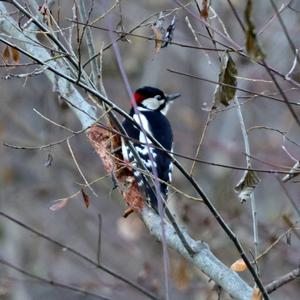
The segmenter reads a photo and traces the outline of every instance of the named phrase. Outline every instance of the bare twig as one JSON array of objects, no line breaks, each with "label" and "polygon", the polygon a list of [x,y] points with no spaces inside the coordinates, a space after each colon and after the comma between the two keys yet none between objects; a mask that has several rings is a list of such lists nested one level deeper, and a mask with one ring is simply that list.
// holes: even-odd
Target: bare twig
[{"label": "bare twig", "polygon": [[[251,154],[249,140],[241,109],[238,99],[236,97],[235,102],[237,105],[238,118],[239,118],[241,129],[245,147],[247,167],[251,169],[251,161],[249,155]],[[258,230],[257,217],[256,200],[254,194],[254,190],[250,195],[251,204],[252,220],[253,233],[254,247],[254,254],[256,258],[258,256],[259,248],[258,250],[259,245],[258,238]],[[256,270],[259,274],[259,271],[257,263],[255,263],[256,268],[258,268]]]},{"label": "bare twig", "polygon": [[77,288],[73,286],[61,283],[62,282],[47,279],[43,277],[33,274],[19,267],[18,267],[2,258],[0,258],[0,264],[1,264],[14,270],[26,276],[52,286],[54,287],[61,288],[78,293],[82,294],[83,295],[98,299],[105,300],[109,300],[109,298],[92,293],[87,291],[83,289]]},{"label": "bare twig", "polygon": [[[264,98],[279,102],[283,103],[287,103],[284,100],[271,96],[260,93],[253,92],[253,91],[242,88],[232,86],[232,85],[219,82],[205,78],[190,74],[172,69],[169,68],[166,70],[172,73],[173,73],[191,78],[192,78],[207,82],[214,84],[219,84],[219,85],[231,87],[236,89],[236,90],[244,92]],[[300,106],[300,102],[295,102],[289,101],[290,106],[291,105]]]},{"label": "bare twig", "polygon": [[289,191],[284,184],[281,179],[277,176],[276,177],[278,182],[291,204],[299,218],[300,218],[300,209],[297,204],[294,200],[292,196],[291,196]]},{"label": "bare twig", "polygon": [[97,268],[129,285],[149,298],[155,300],[159,299],[158,298],[140,286],[131,281],[110,269],[102,264],[100,265],[96,262],[91,259],[78,251],[58,241],[43,233],[42,233],[26,224],[10,216],[2,211],[0,211],[0,215],[18,225],[24,229],[31,232],[36,235],[48,241],[62,249],[63,249],[69,252],[92,265]]},{"label": "bare twig", "polygon": [[98,225],[99,223],[98,231],[98,235],[97,252],[97,261],[100,266],[101,258],[101,242],[102,238],[101,240],[102,234],[102,218],[101,214],[98,214]]},{"label": "bare twig", "polygon": [[266,290],[270,293],[271,293],[275,291],[282,286],[300,277],[300,269],[299,267],[290,272],[275,280],[267,285],[266,286]]},{"label": "bare twig", "polygon": [[284,23],[280,13],[275,4],[274,0],[269,0],[274,11],[275,12],[279,22],[287,39],[291,49],[293,52],[293,53],[295,56],[298,63],[299,65],[300,63],[300,59],[298,55],[298,52],[294,43],[291,37],[290,36],[288,31]]},{"label": "bare twig", "polygon": [[88,181],[82,171],[77,161],[73,151],[70,144],[69,139],[67,139],[67,143],[69,150],[71,154],[71,156],[74,162],[76,167],[84,181],[88,187],[97,198],[98,196],[92,187],[90,186]]}]

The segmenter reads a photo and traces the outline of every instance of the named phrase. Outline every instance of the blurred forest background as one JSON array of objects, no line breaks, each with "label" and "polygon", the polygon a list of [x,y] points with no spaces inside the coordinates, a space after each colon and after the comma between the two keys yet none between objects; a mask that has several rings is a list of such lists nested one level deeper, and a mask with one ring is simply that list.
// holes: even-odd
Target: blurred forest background
[{"label": "blurred forest background", "polygon": [[[24,146],[46,145],[70,134],[40,117],[33,109],[58,123],[74,130],[80,130],[80,125],[73,113],[53,91],[53,87],[44,75],[6,80],[4,75],[25,73],[27,67],[9,67],[1,62],[0,149],[0,195],[1,211],[96,260],[100,227],[101,231],[101,263],[122,275],[159,295],[164,295],[161,244],[155,241],[138,217],[133,214],[126,219],[121,216],[126,208],[118,192],[112,190],[113,184],[111,178],[107,177],[93,185],[97,198],[86,188],[91,204],[87,209],[80,195],[71,199],[64,208],[54,211],[49,209],[58,199],[70,196],[79,190],[83,181],[75,165],[66,143],[41,150],[18,150],[3,146],[3,142]],[[194,157],[205,127],[205,132],[198,158],[208,162],[246,167],[246,160],[243,137],[235,103],[210,115],[210,110],[216,84],[183,76],[167,71],[171,69],[216,81],[221,70],[217,52],[189,48],[171,44],[157,52],[155,41],[129,36],[118,42],[124,67],[133,90],[145,85],[155,86],[169,93],[179,92],[183,95],[171,108],[169,115],[174,131],[174,152]],[[147,299],[145,295],[60,248],[2,217],[0,221],[0,253],[2,258],[34,274],[104,295],[110,299]],[[261,180],[255,190],[259,240],[258,249],[261,254],[277,239],[278,243],[258,262],[262,283],[268,283],[298,266],[300,261],[300,236],[297,227],[299,216],[290,199],[300,208],[299,181],[295,178],[285,183],[280,182],[281,174],[257,173]],[[267,170],[289,170],[295,163],[282,146],[298,161],[300,156],[300,131],[286,104],[237,90],[246,127],[249,131],[250,150],[253,157],[252,167]],[[150,25],[162,11],[173,12],[165,18],[168,25],[176,14],[176,25],[173,42],[214,49],[211,39],[201,36],[209,34],[197,18],[199,14],[194,0],[184,9],[175,1],[122,0],[118,5],[113,1],[95,1],[90,19],[94,20],[112,7],[111,11],[94,25],[103,28],[111,28],[127,32],[152,15],[147,23],[133,33],[154,37]],[[248,254],[253,252],[253,233],[250,201],[242,204],[234,190],[244,171],[198,163],[194,166],[193,175],[242,242]],[[195,239],[203,240],[209,244],[213,253],[229,266],[240,256],[206,207],[201,202],[189,199],[178,193],[171,193],[169,203],[179,221]],[[253,1],[253,18],[259,42],[266,56],[266,62],[284,76],[291,70],[295,56],[269,1]],[[0,267],[0,299],[94,299],[70,291],[47,285],[7,268]],[[170,251],[170,299],[218,299],[207,277],[174,252]],[[256,93],[264,93],[282,99],[276,87],[264,67],[236,53],[232,53],[238,72],[238,87]],[[212,0],[211,5],[218,17],[213,17],[212,10],[208,19],[211,26],[224,33],[220,19],[234,43],[214,34],[216,40],[230,46],[244,47],[245,35],[230,6],[228,1]],[[125,110],[129,111],[130,101],[111,47],[103,52],[103,83],[109,98]],[[101,162],[83,134],[70,139],[70,143],[79,164],[87,179],[91,181],[105,175]],[[276,4],[296,48],[300,47],[300,2],[276,0]],[[63,29],[71,26],[73,0],[56,1],[51,12]],[[272,293],[271,299],[299,299],[300,282],[296,280]],[[118,35],[92,27],[97,51],[111,43]],[[299,102],[299,88],[278,77],[278,82],[290,101]],[[185,179],[175,170],[174,185],[188,194],[195,196]],[[243,21],[247,1],[230,0]],[[289,76],[296,81],[300,81],[300,70],[298,62]],[[192,161],[178,157],[186,170],[191,170]],[[252,285],[252,278],[245,272],[240,275]],[[87,60],[86,46],[83,42],[82,55]],[[194,35],[186,21],[187,15],[194,30]],[[26,57],[21,56],[21,63],[31,62]],[[88,9],[94,1],[87,1]],[[99,227],[99,214],[103,225]],[[293,105],[296,114],[300,110]],[[4,45],[0,45],[3,54]]]}]

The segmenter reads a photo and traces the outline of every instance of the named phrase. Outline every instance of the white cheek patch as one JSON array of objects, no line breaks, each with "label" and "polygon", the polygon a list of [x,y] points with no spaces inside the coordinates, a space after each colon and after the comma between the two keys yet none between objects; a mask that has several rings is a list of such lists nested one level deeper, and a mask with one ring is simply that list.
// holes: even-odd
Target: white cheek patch
[{"label": "white cheek patch", "polygon": [[159,100],[156,98],[149,98],[147,99],[146,99],[142,102],[143,106],[147,108],[147,109],[154,110],[158,109],[160,105],[162,105],[164,100]]}]

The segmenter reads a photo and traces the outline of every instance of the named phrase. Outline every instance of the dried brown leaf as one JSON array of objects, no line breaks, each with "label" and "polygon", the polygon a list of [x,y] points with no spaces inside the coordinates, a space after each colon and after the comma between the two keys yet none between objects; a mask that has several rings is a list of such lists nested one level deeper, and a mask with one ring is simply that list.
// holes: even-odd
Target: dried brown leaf
[{"label": "dried brown leaf", "polygon": [[15,64],[19,64],[20,60],[20,53],[17,49],[13,48],[11,48],[11,52],[13,61]]},{"label": "dried brown leaf", "polygon": [[155,40],[155,45],[156,55],[159,52],[162,46],[162,33],[159,27],[152,25],[154,26],[151,26],[152,31],[154,32]]},{"label": "dried brown leaf", "polygon": [[65,198],[61,199],[55,200],[55,204],[54,204],[48,208],[52,211],[56,211],[61,209],[65,207],[67,204],[70,198]]},{"label": "dried brown leaf", "polygon": [[84,201],[85,207],[88,208],[90,204],[90,200],[88,194],[82,189],[81,188],[81,193]]},{"label": "dried brown leaf", "polygon": [[92,126],[88,131],[88,136],[91,143],[94,148],[101,159],[103,163],[105,171],[108,173],[112,173],[114,168],[114,163],[111,155],[109,155],[109,150],[107,146],[107,141],[108,141],[110,137],[110,133],[106,130],[97,126]]},{"label": "dried brown leaf", "polygon": [[3,62],[6,64],[8,64],[9,61],[11,56],[10,47],[6,46],[5,47],[2,53]]},{"label": "dried brown leaf", "polygon": [[255,172],[251,170],[248,170],[244,172],[244,173],[238,184],[234,187],[235,192],[239,193],[238,197],[239,197],[241,201],[247,201],[259,182],[260,182],[260,179]]},{"label": "dried brown leaf", "polygon": [[246,50],[248,54],[253,60],[258,61],[262,60],[265,56],[262,50],[261,49],[256,36],[255,27],[252,21],[252,13],[253,7],[252,0],[248,0],[244,14],[246,26]]},{"label": "dried brown leaf", "polygon": [[[218,85],[215,91],[214,96],[214,108],[218,108],[221,104],[228,106],[230,101],[234,99],[236,91],[237,79],[236,80],[237,73],[237,69],[235,64],[231,57],[228,53],[225,53],[223,57],[222,56],[221,67],[221,71],[219,75],[219,81],[220,85]],[[230,86],[225,86],[227,85],[232,85]],[[226,85],[221,85],[221,84],[225,84]]]},{"label": "dried brown leaf", "polygon": [[203,0],[202,3],[202,8],[200,14],[201,16],[207,20],[207,19],[209,15],[209,0]]},{"label": "dried brown leaf", "polygon": [[261,291],[257,288],[254,288],[252,296],[252,298],[250,299],[255,300],[262,300],[262,295]]},{"label": "dried brown leaf", "polygon": [[134,180],[131,184],[129,188],[124,192],[124,199],[127,205],[135,211],[140,212],[144,205],[144,198],[139,189],[136,181]]},{"label": "dried brown leaf", "polygon": [[243,259],[241,258],[240,258],[231,265],[230,269],[236,272],[242,272],[246,270],[247,268],[247,267]]},{"label": "dried brown leaf", "polygon": [[[115,178],[117,181],[117,185],[122,192],[125,201],[129,208],[132,208],[135,212],[139,212],[144,205],[144,199],[143,195],[139,192],[138,186],[129,167],[124,167],[125,163],[121,154],[118,153],[117,149],[121,147],[121,138],[117,135],[113,135],[107,130],[96,125],[91,127],[88,131],[88,137],[93,147],[101,159],[104,166],[105,171],[110,174],[115,173]],[[112,156],[111,151],[115,152]],[[120,168],[123,168],[119,171],[116,171]]]}]

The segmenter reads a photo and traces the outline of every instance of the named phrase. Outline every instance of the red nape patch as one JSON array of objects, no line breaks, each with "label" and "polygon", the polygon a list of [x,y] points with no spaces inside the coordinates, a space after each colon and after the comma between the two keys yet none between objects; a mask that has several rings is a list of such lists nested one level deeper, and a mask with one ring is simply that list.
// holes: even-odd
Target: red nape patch
[{"label": "red nape patch", "polygon": [[141,104],[144,99],[144,96],[136,92],[134,94],[134,99],[137,105],[138,103],[138,105]]}]

